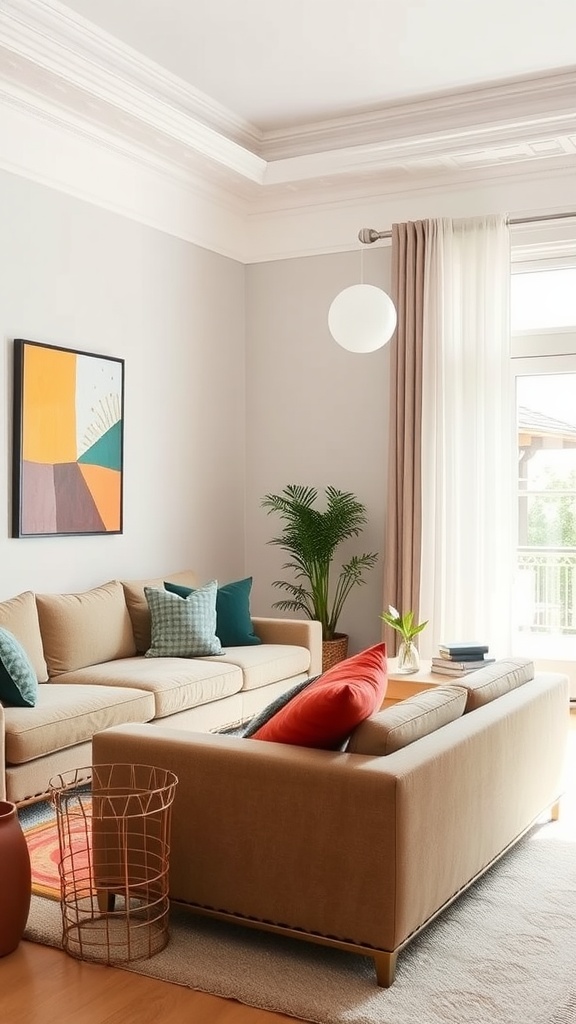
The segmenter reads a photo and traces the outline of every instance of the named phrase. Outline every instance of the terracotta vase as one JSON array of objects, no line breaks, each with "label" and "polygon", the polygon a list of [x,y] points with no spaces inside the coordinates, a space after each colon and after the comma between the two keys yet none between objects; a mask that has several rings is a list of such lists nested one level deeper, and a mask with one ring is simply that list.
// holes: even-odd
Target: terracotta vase
[{"label": "terracotta vase", "polygon": [[31,897],[31,870],[29,853],[27,844],[17,814],[16,806],[12,803],[0,800],[0,956],[4,956],[14,951],[22,938],[27,922]]}]

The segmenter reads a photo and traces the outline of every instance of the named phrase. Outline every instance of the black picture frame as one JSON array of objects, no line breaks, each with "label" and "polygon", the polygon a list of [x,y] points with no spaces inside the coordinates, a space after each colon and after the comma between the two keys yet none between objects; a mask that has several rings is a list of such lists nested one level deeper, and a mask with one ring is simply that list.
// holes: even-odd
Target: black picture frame
[{"label": "black picture frame", "polygon": [[14,339],[13,371],[12,537],[33,537],[119,534],[123,532],[124,450],[124,359],[22,339]]}]

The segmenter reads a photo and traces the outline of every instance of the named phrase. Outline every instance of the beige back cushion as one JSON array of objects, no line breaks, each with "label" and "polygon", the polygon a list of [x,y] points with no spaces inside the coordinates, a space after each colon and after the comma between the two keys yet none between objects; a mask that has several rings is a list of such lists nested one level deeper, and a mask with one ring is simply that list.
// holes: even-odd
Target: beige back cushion
[{"label": "beige back cushion", "polygon": [[346,748],[347,752],[376,756],[388,755],[402,748],[462,716],[466,705],[467,690],[458,685],[446,685],[425,690],[375,714],[357,726],[351,736]]},{"label": "beige back cushion", "polygon": [[83,668],[88,666],[135,655],[136,650],[123,589],[119,581],[112,581],[88,591],[76,594],[36,594],[36,601],[46,660],[50,677]]},{"label": "beige back cushion", "polygon": [[47,682],[48,676],[48,670],[44,654],[37,609],[34,594],[29,591],[0,603],[0,626],[7,630],[15,636],[26,652],[35,671],[39,683]]},{"label": "beige back cushion", "polygon": [[191,570],[182,571],[155,578],[131,581],[122,581],[126,603],[130,616],[137,652],[144,653],[151,647],[151,625],[150,612],[144,591],[144,587],[162,588],[165,581],[176,583],[182,586],[194,588],[199,586],[198,576]]},{"label": "beige back cushion", "polygon": [[469,676],[459,679],[459,683],[467,689],[468,695],[466,706],[466,712],[471,711],[488,703],[498,697],[534,678],[535,670],[533,662],[523,658],[499,660],[492,664],[473,672]]}]

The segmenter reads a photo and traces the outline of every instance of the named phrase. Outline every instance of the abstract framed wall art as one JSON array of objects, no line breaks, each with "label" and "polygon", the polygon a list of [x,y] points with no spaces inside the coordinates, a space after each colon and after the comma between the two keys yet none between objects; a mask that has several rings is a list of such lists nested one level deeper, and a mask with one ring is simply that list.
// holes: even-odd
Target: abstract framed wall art
[{"label": "abstract framed wall art", "polygon": [[123,533],[124,360],[16,338],[14,342],[14,398],[12,506],[12,537],[113,534]]}]

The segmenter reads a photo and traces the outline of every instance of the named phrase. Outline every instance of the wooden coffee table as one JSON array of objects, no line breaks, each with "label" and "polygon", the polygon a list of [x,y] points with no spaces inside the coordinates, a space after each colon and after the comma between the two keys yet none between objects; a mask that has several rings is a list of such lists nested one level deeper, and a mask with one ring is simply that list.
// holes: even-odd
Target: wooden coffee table
[{"label": "wooden coffee table", "polygon": [[398,658],[388,658],[388,684],[385,699],[382,704],[383,708],[392,705],[405,698],[434,687],[444,685],[452,681],[456,681],[461,677],[431,672],[431,661],[422,661],[418,672],[409,674],[397,673]]}]

